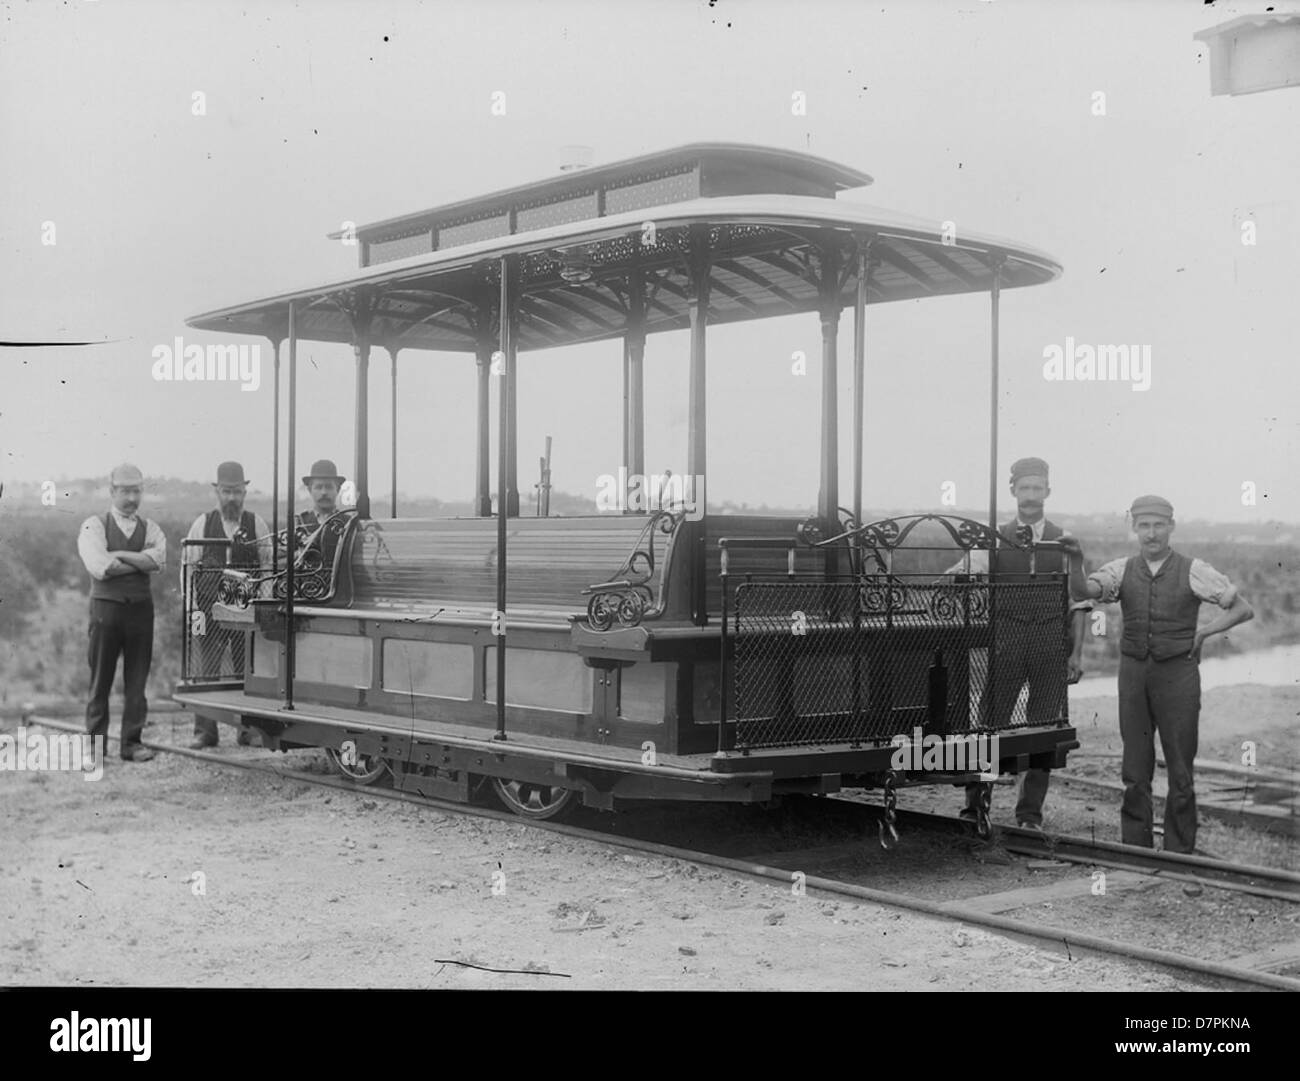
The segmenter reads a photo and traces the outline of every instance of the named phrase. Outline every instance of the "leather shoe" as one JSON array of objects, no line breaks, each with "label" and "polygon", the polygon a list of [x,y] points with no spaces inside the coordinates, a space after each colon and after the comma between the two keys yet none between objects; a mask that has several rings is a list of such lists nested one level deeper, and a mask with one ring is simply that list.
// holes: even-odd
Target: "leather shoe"
[{"label": "leather shoe", "polygon": [[218,746],[218,740],[201,737],[196,739],[188,745],[188,749],[195,750],[199,750]]},{"label": "leather shoe", "polygon": [[137,746],[129,751],[124,751],[121,756],[124,761],[137,762],[144,762],[152,760],[157,753],[148,747],[141,746]]}]

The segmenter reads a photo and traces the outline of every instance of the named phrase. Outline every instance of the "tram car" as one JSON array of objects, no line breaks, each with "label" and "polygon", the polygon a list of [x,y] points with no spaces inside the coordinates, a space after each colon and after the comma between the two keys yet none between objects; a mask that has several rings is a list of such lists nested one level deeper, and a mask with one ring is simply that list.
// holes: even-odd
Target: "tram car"
[{"label": "tram car", "polygon": [[[1065,575],[1037,566],[1042,546],[995,531],[997,411],[992,405],[988,522],[924,514],[864,523],[862,449],[867,312],[875,304],[984,291],[991,301],[991,403],[996,403],[999,292],[1054,281],[1061,266],[1033,248],[978,235],[944,236],[939,226],[836,197],[872,182],[867,174],[804,153],[735,144],[697,144],[570,173],[356,229],[361,266],[347,279],[212,311],[187,321],[195,329],[268,338],[275,359],[276,564],[268,571],[191,565],[186,593],[186,658],[175,698],[194,710],[258,729],[270,749],[322,747],[349,778],[464,802],[488,787],[525,818],[552,818],[578,803],[607,810],[634,800],[769,801],[784,794],[879,788],[891,813],[897,788],[912,784],[959,784],[1034,767],[1060,767],[1077,744],[1066,706]],[[814,314],[822,325],[821,420],[815,513],[807,517],[714,513],[688,483],[653,505],[589,516],[519,515],[516,433],[516,356],[600,340],[620,343],[626,401],[619,479],[645,477],[644,354],[651,336],[689,330],[687,478],[708,477],[709,413],[728,404],[706,399],[708,329],[721,323]],[[396,513],[397,357],[410,349],[464,355],[477,369],[475,517],[411,518]],[[296,361],[299,342],[349,343],[356,357],[355,505],[314,526],[295,515]],[[1059,670],[1060,692],[1046,714],[1030,716],[1024,698],[995,710],[1000,635],[1036,623],[1035,648]],[[370,515],[367,371],[375,345],[389,352],[393,374],[393,490],[389,518]],[[837,330],[845,308],[854,313],[852,491],[840,496]],[[993,762],[921,769],[923,742],[958,745],[973,736],[997,737]],[[1018,575],[964,573],[977,550],[1015,553]],[[281,354],[287,361],[288,478],[280,495]],[[496,507],[489,472],[492,380],[498,380]],[[195,636],[215,633],[234,643],[217,664]]]}]

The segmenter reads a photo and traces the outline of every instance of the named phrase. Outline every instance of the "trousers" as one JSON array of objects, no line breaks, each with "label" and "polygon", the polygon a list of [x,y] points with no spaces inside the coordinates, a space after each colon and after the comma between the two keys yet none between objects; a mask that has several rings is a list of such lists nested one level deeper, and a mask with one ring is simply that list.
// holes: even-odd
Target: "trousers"
[{"label": "trousers", "polygon": [[1197,821],[1192,768],[1197,749],[1201,688],[1199,666],[1185,655],[1159,661],[1149,657],[1141,660],[1122,655],[1118,683],[1120,733],[1123,741],[1122,774],[1124,789],[1121,810],[1121,835],[1123,843],[1153,848],[1152,782],[1155,764],[1154,737],[1158,731],[1166,763],[1168,786],[1165,811],[1164,850],[1179,853],[1192,853],[1195,847]]},{"label": "trousers", "polygon": [[[1043,646],[1047,636],[1055,630],[1054,626],[1012,623],[1008,620],[998,631],[992,681],[986,685],[981,706],[982,725],[998,730],[1008,727],[1023,685],[1030,684],[1025,718],[1030,724],[1056,721],[1065,710],[1065,682],[1059,652]],[[1050,770],[1030,767],[1024,774],[1015,811],[1017,822],[1042,825],[1042,811],[1050,781]],[[966,805],[972,808],[978,803],[980,784],[966,786]]]},{"label": "trousers", "polygon": [[121,724],[120,752],[124,758],[129,758],[139,743],[147,717],[146,687],[152,659],[154,608],[151,600],[120,602],[92,599],[88,637],[88,661],[91,672],[89,698],[86,714],[86,730],[93,737],[103,737],[106,747],[109,725],[109,697],[121,657],[125,700]]}]

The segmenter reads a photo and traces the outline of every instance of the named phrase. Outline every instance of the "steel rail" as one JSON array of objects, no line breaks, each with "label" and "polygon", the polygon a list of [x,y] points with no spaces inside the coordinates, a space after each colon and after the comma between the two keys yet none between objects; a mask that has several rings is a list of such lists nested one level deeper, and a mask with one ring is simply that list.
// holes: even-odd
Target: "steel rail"
[{"label": "steel rail", "polygon": [[[1143,849],[1118,843],[1008,826],[998,826],[999,833],[1014,838],[1013,843],[1003,844],[1007,850],[1033,856],[1042,856],[1080,863],[1092,863],[1145,873],[1172,881],[1189,882],[1300,903],[1300,874],[1277,868],[1235,863],[1206,857]],[[900,823],[910,822],[915,825],[968,828],[961,818],[900,809],[896,814]],[[875,805],[860,804],[875,815],[882,810]]]},{"label": "steel rail", "polygon": [[[804,887],[895,908],[899,908],[946,920],[972,924],[1011,935],[1098,952],[1216,978],[1279,990],[1300,991],[1300,980],[1112,940],[1080,932],[1019,921],[972,909],[804,874]],[[286,770],[269,764],[232,758],[146,740],[143,744],[159,752],[176,754],[226,767],[238,768],[334,789],[351,791],[397,802],[518,825],[528,825],[567,837],[720,869],[752,877],[776,881],[786,885],[798,880],[801,873],[761,864],[552,822],[525,819],[512,813],[410,794],[402,791],[359,785],[342,779]],[[85,731],[78,725],[33,717],[29,723],[75,732]]]}]

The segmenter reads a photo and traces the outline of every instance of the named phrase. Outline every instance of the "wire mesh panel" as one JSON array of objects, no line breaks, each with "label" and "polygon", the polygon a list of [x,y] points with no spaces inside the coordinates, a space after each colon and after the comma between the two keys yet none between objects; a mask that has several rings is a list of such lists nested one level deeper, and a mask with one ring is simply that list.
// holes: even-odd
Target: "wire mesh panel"
[{"label": "wire mesh panel", "polygon": [[736,749],[885,741],[918,728],[939,735],[1059,722],[1066,716],[1065,580],[1045,575],[1037,582],[943,582],[882,574],[840,579],[744,580],[735,589],[732,675]]},{"label": "wire mesh panel", "polygon": [[223,566],[207,566],[191,563],[184,567],[184,588],[182,670],[182,681],[188,683],[205,683],[241,681],[245,673],[245,632],[221,626],[213,617],[213,606],[219,601],[229,601],[228,590],[221,589],[222,580],[230,573]]}]

